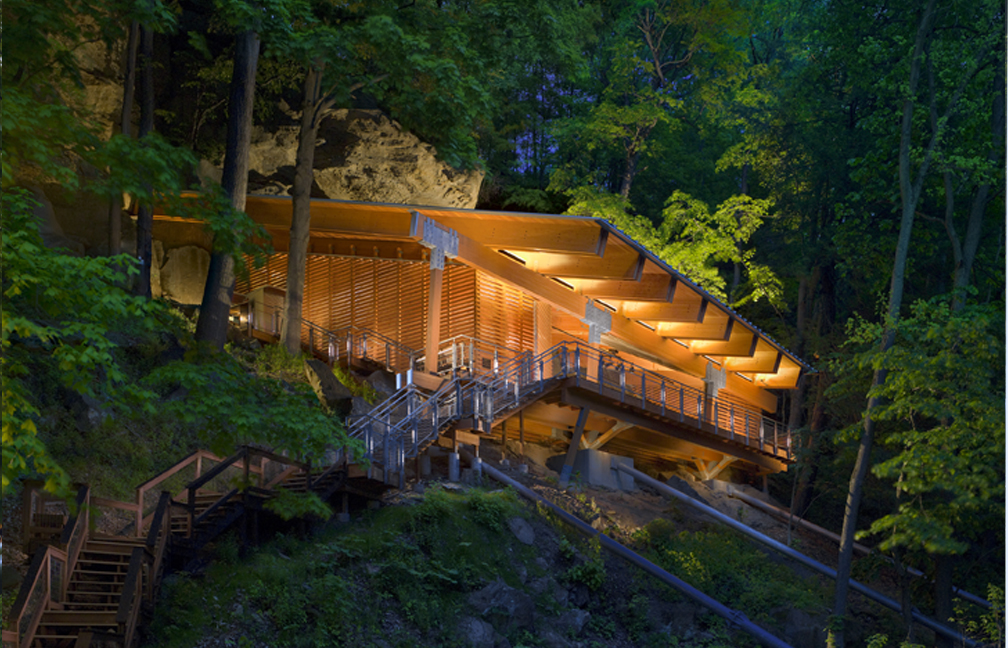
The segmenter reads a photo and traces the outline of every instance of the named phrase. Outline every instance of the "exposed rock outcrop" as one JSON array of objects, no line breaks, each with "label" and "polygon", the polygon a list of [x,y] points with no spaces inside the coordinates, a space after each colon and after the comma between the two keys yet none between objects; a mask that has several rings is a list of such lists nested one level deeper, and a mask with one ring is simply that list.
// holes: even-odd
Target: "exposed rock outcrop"
[{"label": "exposed rock outcrop", "polygon": [[158,267],[157,274],[159,279],[156,283],[152,272],[152,293],[160,291],[164,296],[182,304],[191,305],[201,304],[211,255],[202,248],[194,246],[186,246],[166,251],[163,266],[155,254],[154,261]]},{"label": "exposed rock outcrop", "polygon": [[[312,190],[312,197],[377,202],[470,208],[475,206],[483,174],[478,171],[458,171],[436,158],[436,151],[378,110],[356,110],[340,109],[321,120],[315,154],[315,183]],[[250,154],[250,193],[287,194],[293,184],[298,126],[279,126],[270,132],[259,129],[254,134]]]},{"label": "exposed rock outcrop", "polygon": [[321,403],[331,411],[337,412],[344,417],[351,409],[353,396],[349,389],[340,382],[326,363],[316,359],[307,359],[304,363],[305,374]]}]

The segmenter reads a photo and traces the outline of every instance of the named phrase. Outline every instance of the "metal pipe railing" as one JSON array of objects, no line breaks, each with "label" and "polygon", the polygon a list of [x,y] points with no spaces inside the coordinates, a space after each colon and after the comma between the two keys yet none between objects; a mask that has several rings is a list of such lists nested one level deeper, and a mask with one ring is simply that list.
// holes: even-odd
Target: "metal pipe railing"
[{"label": "metal pipe railing", "polygon": [[[767,536],[705,504],[640,471],[630,467],[621,462],[613,461],[612,467],[679,501],[697,509],[729,527],[830,578],[836,580],[837,574],[835,570]],[[978,644],[956,631],[922,614],[915,609],[911,612],[914,621],[938,634],[946,637],[967,648],[975,648]],[[880,604],[899,613],[903,613],[900,603],[852,579],[848,581],[851,589]]]},{"label": "metal pipe railing", "polygon": [[[603,533],[514,480],[483,462],[482,471],[495,480],[513,488],[524,497],[535,503],[544,505],[564,521],[582,533],[592,538],[596,538],[604,548],[641,569],[739,627],[743,631],[755,638],[761,645],[773,648],[792,648],[788,644],[748,619],[743,613],[728,607],[685,582]],[[462,455],[472,462],[473,457],[463,450]]]},{"label": "metal pipe railing", "polygon": [[[828,538],[839,544],[841,539],[839,535],[800,517],[791,515],[789,511],[771,505],[756,498],[741,492],[729,485],[726,493],[731,497],[738,499],[754,507],[798,525],[808,530]],[[992,606],[990,602],[976,595],[953,586],[952,590],[953,594],[973,604],[989,609]],[[854,550],[863,555],[871,554],[873,549],[855,541]],[[924,577],[923,572],[911,567],[906,567],[908,573],[916,577]],[[891,558],[886,555],[881,557],[887,561],[892,562]]]}]

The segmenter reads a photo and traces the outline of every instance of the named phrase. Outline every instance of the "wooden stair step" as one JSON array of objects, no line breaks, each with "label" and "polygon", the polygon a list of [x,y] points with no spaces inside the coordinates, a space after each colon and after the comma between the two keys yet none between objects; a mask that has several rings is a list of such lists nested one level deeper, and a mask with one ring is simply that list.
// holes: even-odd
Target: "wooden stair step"
[{"label": "wooden stair step", "polygon": [[116,620],[116,612],[102,612],[55,610],[48,610],[43,613],[40,623],[41,627],[63,626],[86,627],[116,627],[118,624]]},{"label": "wooden stair step", "polygon": [[117,613],[118,607],[118,602],[113,602],[102,603],[64,602],[64,609],[71,611],[94,612],[108,612]]},{"label": "wooden stair step", "polygon": [[129,555],[124,555],[126,559],[124,560],[104,560],[82,557],[78,559],[78,565],[82,565],[97,566],[104,565],[116,567],[128,567],[129,563]]}]

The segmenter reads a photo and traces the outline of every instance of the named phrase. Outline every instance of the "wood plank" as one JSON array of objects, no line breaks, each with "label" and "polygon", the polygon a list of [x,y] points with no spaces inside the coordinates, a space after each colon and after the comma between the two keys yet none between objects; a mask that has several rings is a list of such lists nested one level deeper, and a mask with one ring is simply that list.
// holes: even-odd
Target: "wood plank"
[{"label": "wood plank", "polygon": [[643,274],[639,281],[602,279],[571,279],[570,283],[581,293],[589,297],[608,301],[643,302],[670,302],[670,291],[673,280],[670,275]]},{"label": "wood plank", "polygon": [[740,326],[736,326],[728,341],[710,341],[698,340],[691,342],[690,347],[694,352],[716,357],[723,357],[727,356],[751,358],[754,354],[759,340],[758,334]]},{"label": "wood plank", "polygon": [[606,249],[606,256],[602,258],[570,255],[533,252],[525,252],[516,255],[525,261],[526,267],[547,276],[568,279],[607,279],[637,281],[641,278],[646,257],[632,248],[617,249],[610,245]]}]

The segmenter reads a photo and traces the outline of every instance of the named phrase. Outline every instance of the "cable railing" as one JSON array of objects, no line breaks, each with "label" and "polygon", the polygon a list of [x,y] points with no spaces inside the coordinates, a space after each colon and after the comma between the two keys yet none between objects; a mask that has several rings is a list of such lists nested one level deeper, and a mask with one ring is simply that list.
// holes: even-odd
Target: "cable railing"
[{"label": "cable railing", "polygon": [[[302,346],[316,357],[324,358],[332,365],[351,359],[372,361],[383,365],[391,371],[399,373],[413,369],[421,353],[379,332],[363,327],[350,325],[336,330],[330,330],[302,318],[300,325],[300,335]],[[255,305],[231,317],[236,325],[250,333],[254,330],[276,337],[281,334],[284,317],[281,307],[262,305]]]},{"label": "cable railing", "polygon": [[[441,341],[439,345],[437,367],[433,373],[442,374],[452,372],[464,371],[472,375],[498,373],[504,365],[508,364],[517,357],[529,355],[528,351],[518,351],[509,347],[480,339],[469,335],[458,335]],[[417,359],[416,368],[421,371],[427,371],[425,355]]]},{"label": "cable railing", "polygon": [[355,417],[349,425],[350,436],[364,441],[365,457],[382,468],[386,482],[390,474],[401,473],[407,459],[414,457],[446,428],[464,418],[472,418],[477,427],[487,432],[498,422],[560,381],[573,380],[573,386],[683,425],[690,426],[759,451],[791,459],[791,436],[786,426],[739,402],[708,396],[702,391],[580,342],[566,341],[535,357],[530,354],[517,354],[493,373],[454,377],[433,394],[426,395],[411,385],[402,389],[371,413]]}]

